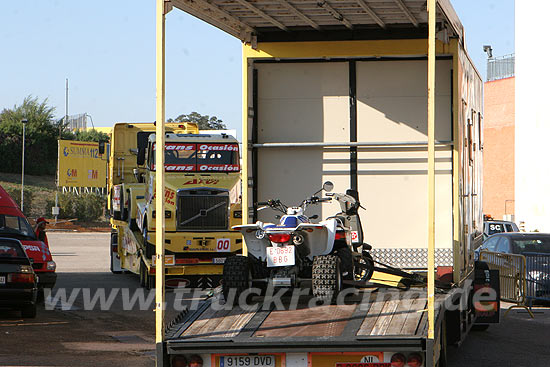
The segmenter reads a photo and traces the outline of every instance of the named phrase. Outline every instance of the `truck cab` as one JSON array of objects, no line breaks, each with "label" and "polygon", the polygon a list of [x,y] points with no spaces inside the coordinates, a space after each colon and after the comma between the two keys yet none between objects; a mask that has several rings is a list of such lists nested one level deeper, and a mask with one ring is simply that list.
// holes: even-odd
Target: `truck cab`
[{"label": "truck cab", "polygon": [[[226,134],[201,134],[194,123],[167,124],[165,140],[165,189],[166,273],[169,285],[171,277],[176,282],[202,287],[216,286],[221,278],[225,258],[241,251],[241,235],[231,230],[231,226],[241,224],[239,144],[235,138]],[[155,198],[157,165],[155,159],[157,146],[154,124],[116,124],[112,132],[109,179],[111,183],[110,202],[113,230],[111,267],[114,272],[128,270],[140,275],[141,284],[147,288],[151,286],[155,271],[154,261],[156,221]]]}]

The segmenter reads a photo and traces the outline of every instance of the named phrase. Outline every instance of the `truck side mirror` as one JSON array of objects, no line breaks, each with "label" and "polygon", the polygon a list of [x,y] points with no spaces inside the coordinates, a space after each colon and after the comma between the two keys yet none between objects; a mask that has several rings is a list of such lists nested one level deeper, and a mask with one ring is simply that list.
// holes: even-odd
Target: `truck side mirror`
[{"label": "truck side mirror", "polygon": [[137,165],[143,165],[145,162],[145,150],[144,148],[140,148],[139,150],[138,148],[137,161]]},{"label": "truck side mirror", "polygon": [[105,153],[105,142],[101,141],[99,143],[99,154],[102,155]]}]

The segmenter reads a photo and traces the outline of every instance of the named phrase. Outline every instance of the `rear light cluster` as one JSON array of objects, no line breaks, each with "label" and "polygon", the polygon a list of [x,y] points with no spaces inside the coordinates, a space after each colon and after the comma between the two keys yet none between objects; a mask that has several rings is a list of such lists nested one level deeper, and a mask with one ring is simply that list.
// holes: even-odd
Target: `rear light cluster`
[{"label": "rear light cluster", "polygon": [[402,353],[397,353],[392,356],[390,361],[392,367],[421,367],[423,364],[423,359],[421,355],[417,353],[412,353],[407,357]]},{"label": "rear light cluster", "polygon": [[278,234],[277,233],[273,234],[268,234],[270,241],[277,243],[285,243],[290,241],[291,237],[291,235],[287,233],[282,233]]},{"label": "rear light cluster", "polygon": [[34,283],[35,277],[36,276],[32,273],[10,273],[12,274],[8,274],[8,278],[7,279],[8,283]]},{"label": "rear light cluster", "polygon": [[202,367],[203,365],[203,360],[201,356],[195,354],[187,357],[183,355],[178,355],[173,358],[171,363],[171,367]]}]

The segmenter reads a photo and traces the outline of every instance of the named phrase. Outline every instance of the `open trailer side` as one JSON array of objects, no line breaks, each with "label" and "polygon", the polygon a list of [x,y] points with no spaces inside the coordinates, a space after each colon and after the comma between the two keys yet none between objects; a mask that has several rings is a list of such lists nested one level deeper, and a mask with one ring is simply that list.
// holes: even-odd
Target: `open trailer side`
[{"label": "open trailer side", "polygon": [[[260,310],[245,310],[238,307],[219,309],[216,297],[204,301],[199,309],[182,315],[173,321],[159,350],[166,366],[183,356],[188,360],[199,356],[202,364],[211,367],[256,366],[337,366],[358,362],[365,367],[389,367],[393,358],[405,358],[403,365],[430,366],[445,364],[445,345],[461,342],[480,315],[470,297],[477,288],[495,285],[495,273],[475,266],[474,251],[482,242],[482,79],[466,53],[462,26],[448,0],[437,0],[437,29],[435,72],[435,134],[428,134],[428,36],[426,0],[313,2],[304,0],[267,2],[236,0],[189,1],[175,0],[171,4],[243,40],[243,183],[243,222],[271,221],[274,213],[258,212],[256,202],[278,197],[292,203],[330,179],[338,190],[356,189],[366,210],[361,212],[365,241],[372,245],[375,260],[426,275],[428,271],[428,219],[435,218],[435,263],[438,280],[449,286],[435,294],[433,336],[429,333],[427,288],[421,288],[417,297],[402,289],[387,291],[384,287],[393,280],[375,272],[372,279],[377,291],[361,291],[369,296],[348,299],[342,304],[274,310],[260,301]],[[435,173],[435,213],[429,217],[428,178]],[[498,320],[498,297],[489,311],[476,321],[491,322]],[[435,169],[429,168],[430,155],[427,148],[431,139],[435,139]],[[323,218],[339,211],[329,203],[317,212]],[[466,299],[462,308],[456,306]]]}]

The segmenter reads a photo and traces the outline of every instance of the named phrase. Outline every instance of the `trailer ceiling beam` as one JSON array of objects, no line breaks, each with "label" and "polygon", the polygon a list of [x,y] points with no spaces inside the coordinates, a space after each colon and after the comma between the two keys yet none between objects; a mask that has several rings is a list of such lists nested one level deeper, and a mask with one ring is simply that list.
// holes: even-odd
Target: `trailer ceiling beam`
[{"label": "trailer ceiling beam", "polygon": [[252,11],[263,18],[276,26],[281,29],[287,32],[289,31],[287,27],[280,22],[275,19],[247,1],[245,0],[236,0],[236,2]]},{"label": "trailer ceiling beam", "polygon": [[251,26],[220,8],[214,4],[204,0],[172,0],[175,6],[205,21],[246,42],[250,42],[251,36],[256,33],[255,31]]},{"label": "trailer ceiling beam", "polygon": [[297,16],[307,23],[316,30],[321,31],[321,29],[319,25],[308,17],[286,0],[279,0],[280,3],[287,8]]},{"label": "trailer ceiling beam", "polygon": [[401,0],[394,0],[394,1],[399,7],[411,22],[414,26],[418,28],[419,26],[419,24],[417,20],[408,8],[405,3]]},{"label": "trailer ceiling beam", "polygon": [[318,6],[323,8],[328,12],[336,19],[342,23],[349,29],[353,29],[353,25],[341,14],[330,5],[326,0],[321,0],[323,1],[318,1],[317,4]]},{"label": "trailer ceiling beam", "polygon": [[366,2],[365,0],[357,0],[357,2],[363,9],[366,13],[370,15],[377,24],[384,29],[386,29],[386,25],[382,20],[373,10]]}]

